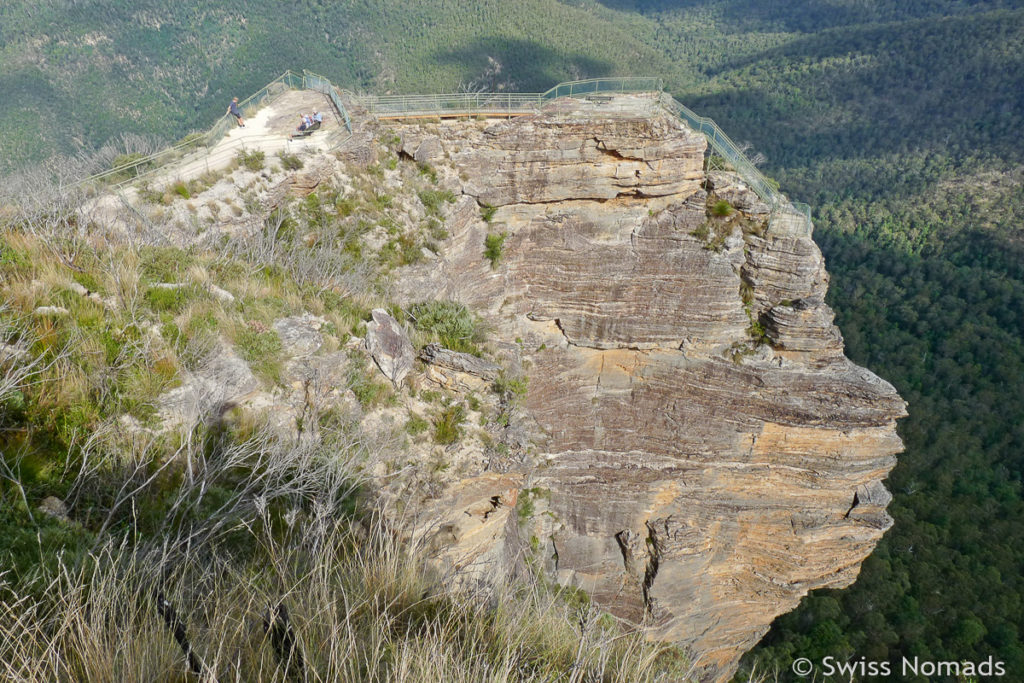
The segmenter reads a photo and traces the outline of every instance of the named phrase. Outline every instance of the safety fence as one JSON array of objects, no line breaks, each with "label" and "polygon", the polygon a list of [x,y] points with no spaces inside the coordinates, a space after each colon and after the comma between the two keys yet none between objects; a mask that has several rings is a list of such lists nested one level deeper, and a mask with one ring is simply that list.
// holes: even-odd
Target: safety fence
[{"label": "safety fence", "polygon": [[659,92],[663,86],[661,79],[645,77],[623,77],[580,80],[561,83],[542,93],[498,93],[478,92],[418,95],[362,96],[359,102],[376,118],[404,118],[479,115],[496,116],[512,116],[536,112],[546,101],[562,97],[571,97],[589,95],[648,92]]},{"label": "safety fence", "polygon": [[541,94],[501,93],[455,93],[451,94],[423,95],[365,96],[360,98],[360,103],[376,118],[397,118],[440,117],[458,115],[487,115],[512,116],[531,113],[538,109],[543,100]]},{"label": "safety fence", "polygon": [[712,119],[698,115],[664,91],[660,96],[660,103],[666,110],[683,120],[694,130],[703,134],[709,143],[712,153],[720,156],[744,181],[757,194],[759,198],[770,206],[773,213],[785,213],[803,216],[806,221],[806,228],[810,233],[811,223],[811,210],[808,204],[791,202],[778,190],[775,184],[761,173],[737,146]]},{"label": "safety fence", "polygon": [[562,82],[540,95],[542,99],[548,100],[563,97],[572,97],[605,93],[628,93],[661,92],[664,87],[662,79],[651,77],[621,77],[617,78],[600,78]]},{"label": "safety fence", "polygon": [[[83,179],[80,184],[99,183],[116,188],[145,177],[152,176],[171,163],[187,165],[205,163],[207,168],[217,165],[222,159],[248,144],[260,142],[253,138],[237,141],[227,146],[218,145],[236,125],[234,118],[226,113],[208,131],[191,134],[175,145],[150,155],[133,157],[129,160],[110,169]],[[248,117],[267,103],[288,90],[308,89],[322,93],[330,99],[348,135],[352,130],[350,117],[340,98],[338,89],[326,78],[308,71],[300,73],[289,70],[238,104],[243,116]],[[288,144],[284,143],[279,147],[286,148]]]},{"label": "safety fence", "polygon": [[352,133],[352,127],[349,115],[345,107],[340,98],[339,90],[326,78],[312,72],[304,70],[303,75],[303,88],[317,91],[327,96],[331,101],[342,120],[348,133]]}]

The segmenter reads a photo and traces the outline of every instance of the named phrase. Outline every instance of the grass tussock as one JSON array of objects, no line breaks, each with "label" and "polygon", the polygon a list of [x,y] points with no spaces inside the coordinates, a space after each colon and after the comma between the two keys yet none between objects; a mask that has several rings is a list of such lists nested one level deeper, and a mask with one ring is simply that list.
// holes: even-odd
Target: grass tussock
[{"label": "grass tussock", "polygon": [[451,301],[428,301],[412,305],[409,309],[408,314],[420,338],[421,345],[431,341],[437,341],[446,348],[479,356],[482,354],[482,345],[485,339],[485,332],[482,321],[471,311],[461,304]]},{"label": "grass tussock", "polygon": [[[199,680],[283,681],[289,680],[373,682],[396,681],[639,681],[680,680],[686,666],[676,651],[621,632],[612,621],[593,610],[570,608],[558,593],[536,583],[495,592],[454,593],[443,588],[438,576],[410,548],[375,526],[369,534],[348,523],[320,522],[273,535],[268,519],[251,540],[263,548],[263,568],[237,562],[220,546],[180,555],[135,551],[116,543],[106,544],[77,567],[61,564],[39,580],[43,597],[32,597],[0,582],[0,672],[12,680],[152,681],[180,679],[190,668],[200,673]],[[172,608],[181,637],[178,642],[160,610],[160,601]]]}]

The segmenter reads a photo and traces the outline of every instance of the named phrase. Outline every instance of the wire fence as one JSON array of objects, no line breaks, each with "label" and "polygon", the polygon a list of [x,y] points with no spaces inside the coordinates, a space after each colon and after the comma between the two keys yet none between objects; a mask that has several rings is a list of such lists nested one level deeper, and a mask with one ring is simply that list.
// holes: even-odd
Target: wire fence
[{"label": "wire fence", "polygon": [[698,115],[664,91],[660,96],[660,102],[665,109],[684,121],[694,130],[703,134],[710,144],[712,152],[720,156],[734,171],[738,173],[757,195],[770,206],[773,214],[790,214],[802,216],[806,222],[806,229],[809,234],[811,230],[811,210],[809,205],[797,202],[792,202],[779,191],[776,184],[761,173],[739,148],[712,119]]},{"label": "wire fence", "polygon": [[606,93],[630,93],[661,92],[664,87],[662,79],[653,77],[621,77],[619,78],[600,78],[563,82],[553,87],[541,95],[541,98],[547,100],[562,97],[569,97]]},{"label": "wire fence", "polygon": [[360,101],[372,115],[378,118],[414,118],[418,116],[425,116],[437,117],[449,115],[514,115],[536,111],[542,102],[542,94],[502,93],[454,93],[452,94],[376,96],[363,96]]},{"label": "wire fence", "polygon": [[417,95],[363,96],[360,101],[370,113],[379,118],[407,118],[455,115],[506,115],[511,116],[534,112],[547,101],[561,97],[571,97],[604,93],[629,93],[660,92],[663,87],[662,79],[645,77],[624,77],[581,80],[561,83],[542,93],[495,93],[479,92]]},{"label": "wire fence", "polygon": [[352,133],[352,127],[349,115],[345,107],[340,98],[340,95],[337,89],[327,78],[304,69],[303,74],[303,83],[302,88],[316,91],[326,95],[331,100],[343,122],[348,133]]},{"label": "wire fence", "polygon": [[[187,165],[205,162],[207,169],[221,162],[227,151],[227,156],[256,139],[240,140],[225,147],[219,144],[237,124],[231,114],[224,114],[208,131],[191,134],[175,145],[147,156],[134,156],[121,164],[83,179],[79,184],[96,183],[116,188],[157,173],[172,163]],[[348,134],[352,132],[351,120],[340,98],[339,91],[326,77],[305,70],[300,74],[289,70],[238,104],[244,118],[248,117],[269,102],[289,90],[309,89],[322,93],[330,99]],[[282,149],[287,148],[288,144],[281,144]]]}]

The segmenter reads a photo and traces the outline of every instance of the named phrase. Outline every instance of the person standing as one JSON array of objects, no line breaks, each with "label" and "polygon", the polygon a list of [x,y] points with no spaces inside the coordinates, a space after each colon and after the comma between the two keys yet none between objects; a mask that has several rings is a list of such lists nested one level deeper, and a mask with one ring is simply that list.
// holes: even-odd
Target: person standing
[{"label": "person standing", "polygon": [[231,102],[226,113],[235,116],[239,127],[245,128],[245,122],[238,104],[238,98],[234,97]]}]

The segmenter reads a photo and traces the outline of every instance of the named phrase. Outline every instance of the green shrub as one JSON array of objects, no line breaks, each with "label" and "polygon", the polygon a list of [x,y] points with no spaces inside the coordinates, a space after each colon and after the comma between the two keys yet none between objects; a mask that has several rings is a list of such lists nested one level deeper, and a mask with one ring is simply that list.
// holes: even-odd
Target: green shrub
[{"label": "green shrub", "polygon": [[261,150],[255,150],[248,152],[243,150],[238,154],[237,159],[238,163],[243,167],[251,171],[256,172],[262,170],[265,165],[265,153]]},{"label": "green shrub", "polygon": [[434,442],[443,445],[453,444],[460,440],[463,432],[462,425],[465,420],[465,408],[460,403],[444,406],[434,421]]},{"label": "green shrub", "polygon": [[693,230],[690,234],[703,242],[704,249],[720,252],[724,248],[726,240],[733,230],[733,223],[722,221],[707,221]]},{"label": "green shrub", "polygon": [[430,216],[439,216],[444,203],[453,203],[457,200],[455,196],[450,190],[423,190],[417,193],[420,200]]},{"label": "green shrub", "polygon": [[408,314],[417,329],[431,336],[447,348],[480,356],[478,344],[483,341],[483,331],[476,316],[461,304],[450,301],[432,301],[415,304],[409,308]]},{"label": "green shrub", "polygon": [[284,169],[293,171],[302,169],[304,167],[304,163],[298,155],[292,154],[283,151],[278,154],[282,166]]},{"label": "green shrub", "polygon": [[155,312],[169,312],[176,313],[181,311],[191,299],[195,291],[190,287],[150,287],[144,295],[144,299],[149,308]]},{"label": "green shrub", "polygon": [[141,272],[144,277],[154,282],[175,282],[194,264],[195,260],[191,254],[179,248],[171,247],[143,246],[139,251]]},{"label": "green shrub", "polygon": [[200,132],[192,132],[180,139],[174,146],[177,147],[197,147],[206,141],[206,133]]},{"label": "green shrub", "polygon": [[490,261],[492,269],[496,267],[502,255],[504,242],[508,234],[503,232],[501,233],[490,233],[485,238],[485,245],[484,256]]},{"label": "green shrub", "polygon": [[405,429],[410,435],[415,436],[426,432],[429,427],[429,423],[425,419],[414,414],[410,414],[405,426]]},{"label": "green shrub", "polygon": [[254,370],[275,384],[280,382],[281,373],[280,356],[283,350],[281,339],[274,330],[262,330],[257,326],[250,326],[241,330],[235,337],[236,346],[241,356],[248,361]]},{"label": "green shrub", "polygon": [[336,216],[340,217],[347,217],[353,214],[359,207],[358,202],[352,197],[338,197],[334,204]]},{"label": "green shrub", "polygon": [[4,240],[0,238],[0,264],[9,274],[16,268],[25,268],[31,265],[32,261],[28,256],[18,251],[12,247]]},{"label": "green shrub", "polygon": [[532,498],[524,493],[519,496],[516,508],[517,516],[519,524],[522,525],[529,521],[535,515],[535,506]]},{"label": "green shrub", "polygon": [[413,264],[423,260],[422,246],[413,235],[406,233],[386,243],[381,249],[379,256],[381,263],[391,268]]},{"label": "green shrub", "polygon": [[350,388],[362,407],[367,409],[382,405],[390,401],[393,397],[390,386],[376,378],[376,372],[372,370],[368,371],[360,365],[360,360],[356,359],[348,378]]},{"label": "green shrub", "polygon": [[747,333],[756,344],[766,344],[770,342],[770,339],[764,326],[758,320],[752,320],[750,325],[747,330]]},{"label": "green shrub", "polygon": [[170,188],[171,193],[175,194],[185,199],[191,199],[192,195],[188,186],[184,181],[178,180]]},{"label": "green shrub", "polygon": [[499,395],[505,403],[514,404],[519,403],[526,395],[528,388],[528,377],[524,375],[512,375],[502,370],[494,381],[492,386],[495,393]]},{"label": "green shrub", "polygon": [[91,292],[102,292],[103,290],[97,273],[89,271],[73,272],[72,275],[73,280],[84,287]]},{"label": "green shrub", "polygon": [[431,217],[427,223],[427,228],[431,239],[434,240],[439,241],[447,239],[450,235],[442,222],[435,217]]},{"label": "green shrub", "polygon": [[719,217],[727,217],[733,214],[735,210],[733,206],[726,200],[718,200],[712,207],[712,215]]},{"label": "green shrub", "polygon": [[498,207],[485,203],[480,206],[481,217],[486,223],[491,223]]},{"label": "green shrub", "polygon": [[436,184],[438,180],[437,171],[430,164],[423,162],[424,163],[419,163],[418,168],[419,175],[425,176],[434,184]]},{"label": "green shrub", "polygon": [[141,162],[147,156],[138,152],[132,154],[122,154],[115,157],[111,164],[111,169],[116,169],[124,167],[121,171],[109,177],[112,182],[116,182],[129,178],[135,177],[154,165],[152,161]]}]

